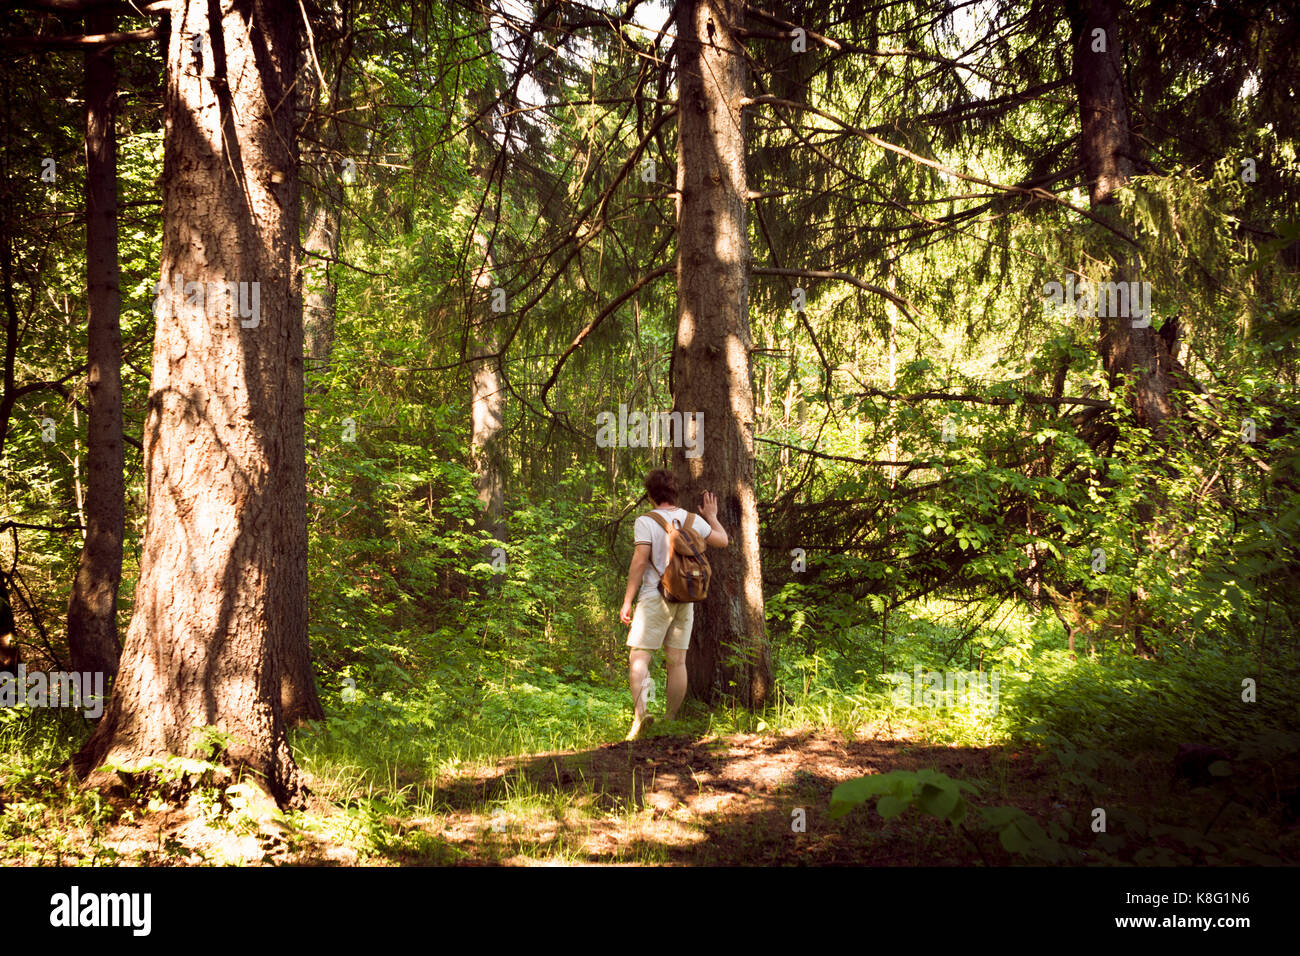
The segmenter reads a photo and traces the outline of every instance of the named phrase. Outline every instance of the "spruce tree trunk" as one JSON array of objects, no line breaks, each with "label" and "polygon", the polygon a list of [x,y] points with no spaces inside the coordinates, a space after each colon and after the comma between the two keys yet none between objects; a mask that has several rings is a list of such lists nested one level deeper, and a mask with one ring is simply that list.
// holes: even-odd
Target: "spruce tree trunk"
[{"label": "spruce tree trunk", "polygon": [[[298,190],[293,88],[301,22],[295,3],[253,0],[223,7],[200,0],[183,0],[173,9],[166,71],[163,275],[143,447],[149,494],[139,582],[115,692],[105,716],[73,763],[83,775],[110,761],[120,765],[172,754],[196,754],[196,727],[212,726],[228,736],[218,760],[254,771],[281,806],[299,803],[304,790],[286,739],[282,693],[307,662],[307,594],[302,313],[298,278]],[[170,286],[179,273],[182,283],[237,283],[243,289],[217,290],[208,285],[202,308]],[[306,684],[288,706],[319,708],[308,668]]]},{"label": "spruce tree trunk", "polygon": [[[1069,9],[1074,38],[1075,82],[1081,117],[1081,159],[1085,169],[1091,210],[1099,217],[1120,223],[1115,193],[1131,178],[1134,168],[1131,157],[1135,155],[1122,71],[1121,42],[1114,0],[1076,0]],[[1112,388],[1124,376],[1134,376],[1135,388],[1131,408],[1139,425],[1150,428],[1159,439],[1165,434],[1161,423],[1174,412],[1170,400],[1171,374],[1177,361],[1173,346],[1158,334],[1150,322],[1145,328],[1134,328],[1131,318],[1099,316],[1101,357]],[[1115,264],[1110,280],[1117,282],[1139,282],[1140,271],[1131,249],[1108,256]],[[1105,51],[1094,50],[1098,36],[1104,37]]]},{"label": "spruce tree trunk", "polygon": [[[121,576],[124,530],[124,457],[121,378],[120,294],[118,257],[115,119],[116,73],[111,49],[85,53],[87,279],[88,291],[88,388],[86,528],[82,554],[69,598],[67,628],[71,668],[78,671],[102,672],[107,680],[117,674],[120,651],[116,622],[117,600]],[[115,14],[99,11],[86,15],[87,34],[113,33]]]},{"label": "spruce tree trunk", "polygon": [[740,101],[745,91],[745,68],[737,29],[742,26],[743,2],[727,0],[710,4],[687,0],[677,7],[679,107],[678,126],[678,325],[672,368],[674,407],[685,418],[703,412],[702,454],[688,458],[685,446],[672,454],[684,507],[695,512],[705,489],[718,495],[720,521],[732,539],[729,548],[708,552],[714,573],[709,598],[697,607],[688,663],[690,693],[708,702],[727,694],[747,706],[762,706],[771,691],[771,667],[763,611],[753,442],[754,410],[750,365],[751,335],[748,321],[749,253],[747,233],[745,142]]},{"label": "spruce tree trunk", "polygon": [[[1081,126],[1080,151],[1088,186],[1091,211],[1100,218],[1122,225],[1115,193],[1133,176],[1135,151],[1124,84],[1116,0],[1073,0],[1069,9],[1074,45],[1074,79],[1080,107]],[[1175,412],[1171,397],[1172,376],[1177,366],[1175,324],[1158,334],[1149,315],[1145,327],[1135,328],[1133,317],[1099,315],[1099,352],[1112,389],[1125,377],[1133,382],[1129,408],[1137,425],[1149,429],[1157,446],[1166,447],[1171,438],[1165,423]],[[1094,243],[1092,258],[1113,263],[1110,281],[1132,283],[1141,280],[1140,265],[1132,249],[1115,246],[1109,236]],[[1163,551],[1165,498],[1157,490],[1139,500],[1136,509],[1139,522],[1144,526],[1149,552]],[[1132,629],[1135,652],[1145,657],[1152,653],[1143,635],[1145,615],[1139,606]],[[1137,583],[1132,594],[1120,596],[1130,607],[1146,600],[1144,587]]]}]

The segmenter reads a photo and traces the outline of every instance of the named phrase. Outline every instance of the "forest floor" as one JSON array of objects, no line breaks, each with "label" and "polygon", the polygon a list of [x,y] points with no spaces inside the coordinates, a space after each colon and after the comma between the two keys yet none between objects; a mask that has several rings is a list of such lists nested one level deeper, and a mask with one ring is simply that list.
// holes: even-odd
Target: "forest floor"
[{"label": "forest floor", "polygon": [[[993,831],[972,825],[957,832],[950,823],[912,809],[886,821],[871,800],[836,820],[829,815],[832,790],[845,781],[871,774],[928,769],[978,787],[968,798],[973,807],[1016,807],[1047,828],[1057,822],[1068,864],[1119,862],[1117,846],[1124,843],[1123,862],[1182,864],[1252,861],[1234,850],[1256,848],[1278,863],[1300,861],[1300,828],[1223,801],[1212,788],[1193,788],[1174,782],[1168,753],[1127,754],[1124,761],[1097,770],[1086,789],[1048,752],[1025,746],[964,746],[933,743],[899,725],[878,724],[852,732],[810,729],[763,733],[685,734],[681,726],[654,726],[643,739],[464,764],[434,780],[397,777],[394,790],[421,793],[415,802],[333,793],[330,780],[307,780],[315,793],[308,811],[281,815],[261,792],[236,812],[214,791],[198,791],[182,807],[161,802],[118,806],[82,840],[66,819],[54,845],[39,837],[9,862],[120,865],[508,865],[900,865],[905,866],[1004,865],[1036,861],[1009,854]],[[1098,805],[1107,809],[1113,834],[1142,819],[1142,835],[1099,837],[1089,825]],[[1149,857],[1132,859],[1138,845]]]},{"label": "forest floor", "polygon": [[[369,853],[356,850],[358,826],[337,825],[347,810],[319,798],[300,829],[264,822],[258,829],[233,827],[193,800],[185,807],[157,806],[117,818],[100,840],[113,861],[145,864],[409,865],[414,864],[507,865],[657,864],[662,865],[954,865],[1012,861],[996,842],[978,847],[955,838],[948,823],[913,813],[887,823],[868,805],[837,821],[828,818],[831,791],[842,782],[868,774],[928,767],[958,779],[983,782],[1004,792],[997,802],[1014,804],[1040,820],[1062,805],[1029,752],[950,746],[858,734],[855,740],[827,730],[768,734],[732,734],[699,738],[653,729],[642,740],[613,742],[588,749],[550,752],[465,766],[435,782],[427,812],[381,814],[370,822]],[[1014,783],[1017,796],[1007,800],[1006,783]]]},{"label": "forest floor", "polygon": [[[953,838],[951,827],[935,818],[914,816],[886,822],[868,805],[837,821],[828,817],[832,790],[842,782],[872,773],[929,768],[962,780],[1017,779],[1021,793],[1013,802],[1037,818],[1052,812],[1054,796],[1029,754],[993,748],[948,747],[892,738],[861,736],[849,741],[836,732],[811,731],[776,734],[736,734],[700,739],[670,733],[578,751],[562,751],[503,761],[444,780],[436,799],[446,810],[435,819],[410,823],[436,826],[438,835],[462,854],[461,862],[505,865],[647,863],[698,865],[958,865],[1006,856],[1000,847],[980,847]],[[526,793],[531,799],[511,800],[511,793]]]}]

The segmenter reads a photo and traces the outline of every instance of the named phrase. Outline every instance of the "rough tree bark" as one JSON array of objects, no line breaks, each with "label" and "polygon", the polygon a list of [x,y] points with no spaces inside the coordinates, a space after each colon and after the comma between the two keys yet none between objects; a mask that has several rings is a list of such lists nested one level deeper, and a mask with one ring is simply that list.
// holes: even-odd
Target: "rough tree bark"
[{"label": "rough tree bark", "polygon": [[[107,680],[117,674],[120,651],[116,622],[117,600],[121,576],[124,530],[124,454],[122,414],[120,306],[117,223],[116,145],[114,113],[117,85],[112,48],[85,53],[87,278],[88,284],[88,388],[86,534],[68,605],[67,629],[71,667],[78,671],[103,672]],[[86,15],[87,34],[112,33],[116,17],[112,12],[94,11]]]},{"label": "rough tree bark", "polygon": [[[1117,9],[1120,0],[1071,0],[1068,10],[1072,30],[1074,79],[1081,120],[1080,152],[1087,182],[1091,212],[1100,218],[1122,226],[1116,193],[1133,176],[1135,149],[1123,76],[1122,50]],[[1106,316],[1099,313],[1099,352],[1112,389],[1124,378],[1133,383],[1129,406],[1136,424],[1149,429],[1156,446],[1165,447],[1171,438],[1166,423],[1175,413],[1171,395],[1174,378],[1180,369],[1177,357],[1177,323],[1170,321],[1158,332],[1147,315],[1145,327],[1135,327],[1132,316]],[[1129,283],[1140,281],[1140,265],[1131,249],[1116,249],[1110,236],[1093,243],[1092,258],[1113,263],[1110,282]],[[1147,546],[1153,551],[1163,550],[1161,513],[1166,502],[1157,491],[1139,500],[1136,510],[1140,523],[1146,528]],[[1144,637],[1144,588],[1138,584],[1126,600],[1135,622],[1132,629],[1136,654],[1149,657],[1151,650]]]},{"label": "rough tree bark", "polygon": [[[298,189],[293,87],[301,21],[295,4],[273,0],[245,0],[221,6],[202,0],[178,0],[172,12],[165,91],[163,276],[144,439],[148,512],[135,605],[111,706],[73,764],[84,775],[107,762],[129,766],[149,757],[196,754],[196,728],[215,727],[226,736],[218,760],[253,773],[282,806],[300,803],[305,791],[287,743],[281,693],[296,653],[306,659],[307,595],[302,314],[298,275]],[[178,274],[182,283],[205,283],[203,305],[170,287]],[[224,290],[206,283],[237,283]],[[91,782],[113,783],[95,773]]]},{"label": "rough tree bark", "polygon": [[[1120,36],[1114,0],[1076,0],[1070,5],[1076,90],[1081,116],[1080,152],[1089,191],[1090,210],[1102,218],[1119,222],[1116,192],[1128,182],[1134,171],[1132,158],[1135,154],[1122,71]],[[1176,342],[1160,336],[1152,325],[1135,329],[1130,318],[1099,316],[1101,357],[1112,388],[1126,375],[1134,378],[1134,393],[1131,407],[1138,424],[1150,428],[1157,437],[1163,437],[1162,423],[1174,412],[1170,399],[1171,376],[1176,366]],[[1138,264],[1123,253],[1115,257],[1114,282],[1131,282],[1140,279]],[[1103,37],[1105,51],[1093,49]]]},{"label": "rough tree bark", "polygon": [[703,412],[702,454],[687,458],[687,447],[676,448],[673,457],[684,508],[697,509],[702,491],[713,490],[719,499],[719,518],[733,540],[729,548],[709,552],[714,575],[709,598],[697,607],[688,665],[690,693],[708,702],[725,693],[747,706],[762,706],[772,687],[770,655],[764,623],[753,444],[754,411],[750,363],[752,342],[748,320],[750,254],[747,236],[745,143],[740,102],[745,90],[745,67],[738,30],[742,25],[744,5],[738,0],[685,0],[677,6],[679,110],[678,131],[678,325],[672,364],[674,407],[688,421],[693,413]]}]

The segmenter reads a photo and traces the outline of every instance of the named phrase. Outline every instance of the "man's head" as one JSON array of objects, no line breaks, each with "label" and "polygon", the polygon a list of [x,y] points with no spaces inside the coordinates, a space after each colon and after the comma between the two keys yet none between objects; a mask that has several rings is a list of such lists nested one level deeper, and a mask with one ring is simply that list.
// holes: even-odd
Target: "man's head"
[{"label": "man's head", "polygon": [[656,469],[649,472],[645,481],[645,489],[650,499],[656,506],[671,505],[677,505],[678,486],[676,478],[671,471],[663,469]]}]

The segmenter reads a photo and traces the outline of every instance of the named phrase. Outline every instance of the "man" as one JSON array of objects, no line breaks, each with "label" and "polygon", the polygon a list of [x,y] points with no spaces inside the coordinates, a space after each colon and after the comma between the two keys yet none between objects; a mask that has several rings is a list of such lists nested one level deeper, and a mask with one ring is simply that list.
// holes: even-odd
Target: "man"
[{"label": "man", "polygon": [[[645,693],[653,652],[663,646],[667,665],[667,721],[675,720],[687,688],[686,656],[693,623],[694,603],[668,603],[656,588],[669,559],[667,533],[653,517],[643,514],[635,523],[635,543],[620,620],[631,627],[627,641],[629,648],[629,681],[634,707],[634,721],[627,740],[636,740],[653,719],[646,714]],[[670,471],[656,468],[647,475],[645,486],[648,496],[670,527],[675,520],[685,528],[689,513],[677,506],[678,487],[676,479]],[[717,519],[717,500],[713,493],[705,491],[699,514],[694,516],[693,527],[711,547],[719,548],[728,546],[729,538]],[[635,617],[632,611],[634,595],[636,599]]]}]

